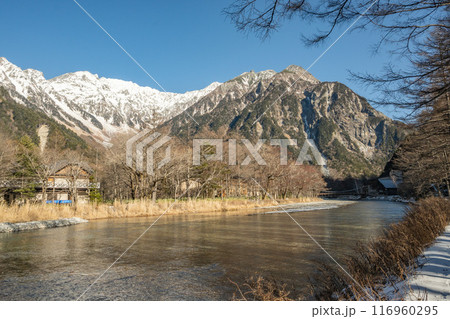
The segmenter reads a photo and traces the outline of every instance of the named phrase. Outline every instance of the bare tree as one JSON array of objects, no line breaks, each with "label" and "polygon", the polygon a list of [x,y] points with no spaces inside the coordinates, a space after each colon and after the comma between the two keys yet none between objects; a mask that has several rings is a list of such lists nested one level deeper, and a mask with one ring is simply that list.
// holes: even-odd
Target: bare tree
[{"label": "bare tree", "polygon": [[[356,78],[381,90],[385,93],[383,98],[372,102],[381,104],[412,108],[414,115],[417,110],[427,106],[433,102],[433,98],[449,90],[448,80],[438,83],[432,88],[427,85],[431,74],[443,73],[449,64],[448,56],[450,21],[449,14],[450,2],[446,0],[438,0],[434,1],[422,0],[330,0],[321,1],[301,0],[272,0],[268,1],[248,0],[236,0],[224,11],[231,19],[239,30],[254,32],[263,38],[267,37],[281,25],[284,20],[293,19],[299,19],[306,27],[302,30],[310,30],[309,20],[319,20],[326,31],[316,33],[309,37],[303,33],[307,44],[317,44],[326,40],[331,36],[338,26],[360,19],[352,30],[373,28],[382,35],[376,45],[377,50],[385,44],[389,44],[390,53],[397,54],[411,62],[409,70],[396,68],[391,64],[387,64],[383,73],[377,76],[369,74],[352,74]],[[427,55],[430,45],[443,47],[447,48],[447,54],[433,56]],[[441,42],[430,42],[425,39],[433,32],[440,33]]]},{"label": "bare tree", "polygon": [[411,185],[414,193],[418,196],[428,195],[431,192],[444,196],[446,190],[447,196],[450,189],[450,111],[447,104],[443,98],[439,102],[435,103],[435,107],[427,111],[422,112],[418,118],[417,122],[413,124],[414,131],[404,142],[397,153],[394,163],[404,172],[404,178],[407,185]]},{"label": "bare tree", "polygon": [[375,87],[380,91],[384,93],[384,97],[375,101],[380,105],[391,105],[410,110],[408,118],[414,120],[422,111],[433,107],[439,101],[449,104],[450,100],[449,89],[450,91],[450,28],[440,27],[435,27],[421,43],[417,43],[414,49],[411,49],[409,56],[411,67],[407,70],[401,70],[389,64],[381,75],[362,74],[352,74],[355,78]]},{"label": "bare tree", "polygon": [[49,184],[49,179],[54,172],[55,165],[61,158],[61,152],[53,149],[47,149],[43,152],[39,152],[36,158],[36,161],[31,161],[30,159],[30,164],[33,170],[34,174],[38,180],[39,184],[41,187],[41,199],[42,203],[45,203],[47,199],[47,192]]},{"label": "bare tree", "polygon": [[311,44],[318,43],[329,38],[338,26],[347,22],[352,21],[361,16],[361,23],[354,28],[365,28],[372,26],[381,30],[383,35],[380,40],[380,44],[387,42],[394,42],[401,43],[403,48],[408,48],[412,41],[429,31],[435,26],[448,28],[448,24],[443,20],[447,17],[449,2],[445,0],[430,1],[426,0],[329,0],[322,1],[302,0],[272,0],[268,1],[252,0],[237,0],[227,7],[224,11],[236,25],[239,30],[255,32],[263,38],[268,37],[270,33],[278,29],[284,20],[296,18],[303,22],[309,29],[311,19],[321,21],[326,30],[322,32],[318,32],[306,41]]},{"label": "bare tree", "polygon": [[68,186],[69,194],[72,200],[72,206],[76,207],[78,202],[79,196],[78,191],[80,187],[86,188],[89,185],[83,185],[83,179],[87,183],[89,183],[89,176],[91,172],[87,171],[89,169],[87,163],[85,162],[83,154],[81,154],[74,152],[68,152],[64,155],[66,159],[62,162],[64,164],[64,174],[67,185]]},{"label": "bare tree", "polygon": [[449,81],[450,73],[450,31],[445,29],[436,29],[422,46],[420,56],[415,62],[416,70],[424,75],[415,81],[409,87],[405,86],[401,91],[406,95],[411,96],[412,101],[416,103],[413,109],[419,111],[415,117],[415,121],[410,125],[412,133],[401,146],[394,163],[405,172],[406,181],[412,185],[417,195],[423,195],[429,192],[430,188],[434,188],[439,195],[443,194],[442,190],[443,186],[449,193],[450,151],[450,85]]}]

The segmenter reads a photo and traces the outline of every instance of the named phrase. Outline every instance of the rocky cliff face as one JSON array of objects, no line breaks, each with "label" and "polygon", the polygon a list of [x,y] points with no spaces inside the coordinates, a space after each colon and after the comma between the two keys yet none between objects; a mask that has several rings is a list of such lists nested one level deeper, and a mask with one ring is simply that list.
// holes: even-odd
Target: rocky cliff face
[{"label": "rocky cliff face", "polygon": [[251,72],[243,74],[225,83],[190,107],[186,111],[197,123],[185,114],[178,115],[163,125],[170,127],[172,134],[185,138],[206,137],[210,136],[227,138],[232,136],[253,139],[288,138],[297,140],[299,147],[290,147],[290,155],[295,159],[305,139],[313,139],[321,152],[328,161],[329,168],[335,176],[355,176],[376,174],[380,171],[390,157],[401,137],[401,133],[395,122],[376,110],[364,99],[339,82],[321,82],[298,66],[291,66],[281,72],[267,71],[257,73]]}]

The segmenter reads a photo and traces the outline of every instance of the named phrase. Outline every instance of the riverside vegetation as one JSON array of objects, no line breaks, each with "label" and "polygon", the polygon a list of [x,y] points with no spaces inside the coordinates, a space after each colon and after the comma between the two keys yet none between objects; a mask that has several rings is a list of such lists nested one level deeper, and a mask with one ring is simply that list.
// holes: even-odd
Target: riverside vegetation
[{"label": "riverside vegetation", "polygon": [[28,203],[21,205],[12,205],[0,204],[0,222],[11,222],[9,223],[43,220],[51,220],[65,218],[77,217],[90,220],[108,218],[137,217],[158,216],[167,211],[166,215],[187,214],[214,214],[226,212],[229,214],[248,214],[251,209],[273,205],[299,203],[309,203],[317,201],[321,201],[321,199],[312,197],[303,197],[301,198],[289,199],[274,201],[270,199],[258,200],[239,198],[183,200],[174,201],[173,199],[159,200],[155,202],[150,200],[139,200],[123,202],[117,201],[110,204],[104,203],[79,204],[76,206],[36,204]]},{"label": "riverside vegetation", "polygon": [[274,279],[268,279],[258,275],[249,278],[241,285],[236,284],[235,300],[257,300],[261,301],[272,300],[327,300],[378,300],[401,299],[400,282],[417,267],[417,259],[420,255],[446,227],[450,222],[450,203],[447,199],[439,198],[429,198],[410,205],[401,221],[388,227],[378,237],[374,238],[367,243],[359,242],[352,253],[342,264],[355,281],[354,281],[336,265],[332,264],[327,260],[318,263],[317,272],[310,279],[310,296],[296,294],[294,287]]},{"label": "riverside vegetation", "polygon": [[[383,231],[382,235],[366,243],[358,243],[353,254],[345,262],[349,272],[359,285],[355,284],[346,274],[334,267],[327,267],[326,276],[322,273],[314,287],[318,287],[313,291],[314,299],[323,300],[370,300],[369,296],[377,300],[398,299],[402,297],[399,293],[398,285],[417,266],[417,259],[420,255],[445,229],[450,222],[450,202],[443,198],[430,198],[421,200],[416,204],[411,204],[408,208],[404,217],[400,222],[392,225]],[[393,288],[394,295],[390,297],[385,289],[387,287]]]}]

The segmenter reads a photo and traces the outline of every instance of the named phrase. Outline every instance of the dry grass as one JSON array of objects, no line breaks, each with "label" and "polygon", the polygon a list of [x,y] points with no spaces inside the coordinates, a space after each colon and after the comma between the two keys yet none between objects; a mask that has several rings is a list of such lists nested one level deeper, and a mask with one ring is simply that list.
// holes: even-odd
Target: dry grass
[{"label": "dry grass", "polygon": [[233,281],[230,282],[236,286],[236,292],[233,296],[233,300],[238,301],[293,301],[292,292],[287,289],[287,284],[279,283],[273,279],[267,279],[261,276],[255,276],[247,279],[245,283],[241,287]]},{"label": "dry grass", "polygon": [[359,243],[354,252],[346,261],[347,270],[352,276],[364,289],[357,285],[345,274],[336,267],[322,265],[313,280],[313,295],[315,300],[370,300],[369,294],[373,299],[380,300],[387,299],[384,288],[392,286],[394,292],[398,291],[397,284],[404,279],[416,266],[417,259],[422,253],[445,229],[450,222],[450,201],[442,198],[428,198],[420,201],[416,204],[409,207],[403,219],[399,222],[388,227],[381,236],[366,243]]},{"label": "dry grass", "polygon": [[[251,210],[258,207],[263,207],[278,204],[272,200],[230,199],[200,199],[198,200],[188,200],[178,201],[173,205],[174,200],[161,200],[154,202],[147,200],[141,200],[126,202],[121,202],[117,201],[112,204],[100,203],[102,204],[80,204],[76,207],[72,207],[67,205],[34,204],[12,205],[0,204],[0,222],[21,222],[45,220],[52,220],[61,218],[78,217],[90,220],[98,219],[113,218],[155,216],[159,216],[170,207],[166,214],[168,215],[185,214],[214,214],[226,212],[230,214],[246,214]],[[305,197],[304,198],[281,200],[279,204],[284,204],[319,201],[322,199]]]}]

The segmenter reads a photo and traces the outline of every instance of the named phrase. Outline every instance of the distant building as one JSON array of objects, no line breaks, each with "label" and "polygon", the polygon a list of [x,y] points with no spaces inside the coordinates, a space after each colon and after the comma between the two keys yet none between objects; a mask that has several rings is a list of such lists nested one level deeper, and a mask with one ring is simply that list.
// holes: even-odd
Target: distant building
[{"label": "distant building", "polygon": [[[24,188],[27,185],[33,185],[35,193],[34,199],[41,202],[44,198],[47,203],[70,203],[76,200],[79,203],[85,203],[89,201],[89,194],[91,190],[100,188],[100,184],[91,182],[91,178],[94,172],[86,162],[75,163],[67,161],[62,161],[54,164],[52,168],[45,187],[42,186],[42,181],[38,181],[34,179],[15,179],[5,182],[0,183],[0,187],[6,188],[4,195],[6,201],[10,203],[19,200],[24,197],[17,191]],[[43,192],[43,188],[45,188],[45,195]]]},{"label": "distant building", "polygon": [[399,186],[403,183],[403,175],[402,171],[398,170],[391,170],[388,176],[378,178],[379,183],[381,184],[381,191],[387,195],[398,195],[398,190]]},{"label": "distant building", "polygon": [[[60,201],[73,201],[76,196],[77,201],[81,203],[89,201],[89,193],[91,189],[100,187],[99,183],[91,183],[91,177],[94,172],[87,163],[82,162],[80,163],[73,163],[66,161],[55,163],[52,172],[48,180],[46,196],[46,200],[49,202]],[[37,194],[37,199],[42,201],[42,192]]]}]

